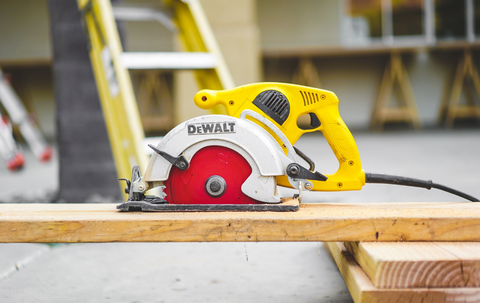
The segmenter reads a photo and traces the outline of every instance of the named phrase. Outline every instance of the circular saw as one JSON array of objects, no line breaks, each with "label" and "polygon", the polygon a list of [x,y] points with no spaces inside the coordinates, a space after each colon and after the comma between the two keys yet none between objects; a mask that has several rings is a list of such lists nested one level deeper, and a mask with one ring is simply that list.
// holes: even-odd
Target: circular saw
[{"label": "circular saw", "polygon": [[[223,115],[209,115],[193,118],[177,126],[166,135],[157,146],[150,145],[154,152],[148,164],[145,174],[141,177],[138,165],[132,169],[132,181],[127,180],[128,201],[117,208],[124,210],[162,210],[166,211],[237,210],[293,211],[298,209],[298,203],[291,202],[295,199],[283,199],[279,196],[277,188],[277,178],[285,175],[291,187],[298,189],[299,193],[294,198],[301,198],[302,192],[313,187],[312,180],[323,181],[329,179],[324,175],[310,170],[300,165],[301,157],[278,127],[261,115],[251,110],[245,110],[239,118]],[[146,190],[161,186],[163,195],[155,197],[145,195]],[[283,142],[281,147],[269,131]],[[288,154],[284,153],[282,147],[287,148]]]},{"label": "circular saw", "polygon": [[[142,177],[138,166],[133,167],[131,180],[123,179],[127,184],[125,191],[128,195],[128,201],[116,207],[123,211],[297,211],[304,191],[336,191],[359,190],[367,183],[381,183],[440,189],[473,201],[478,199],[448,187],[428,181],[389,175],[365,173],[362,167],[358,150],[354,138],[340,116],[338,109],[338,99],[333,92],[309,87],[282,83],[257,83],[226,90],[202,90],[195,95],[194,100],[197,106],[204,109],[211,109],[220,104],[226,108],[227,115],[208,115],[194,118],[180,124],[173,129],[155,146],[149,145],[154,152]],[[306,132],[322,131],[338,161],[339,167],[335,174],[325,175],[316,171],[312,160],[292,145]],[[291,187],[299,192],[292,197],[281,199],[276,186]],[[297,124],[299,118],[309,114],[311,129],[302,129]],[[158,186],[163,190],[160,196],[145,195],[147,191]],[[309,168],[305,167],[301,163],[307,163]]]}]

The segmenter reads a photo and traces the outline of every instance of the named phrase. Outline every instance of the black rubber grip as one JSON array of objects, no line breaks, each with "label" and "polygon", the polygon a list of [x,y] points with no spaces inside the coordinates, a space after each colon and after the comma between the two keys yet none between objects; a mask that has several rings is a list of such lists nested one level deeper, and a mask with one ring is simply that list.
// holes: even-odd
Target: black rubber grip
[{"label": "black rubber grip", "polygon": [[388,184],[401,185],[415,187],[425,188],[430,190],[433,186],[432,180],[423,180],[392,175],[381,174],[369,173],[365,173],[366,183],[377,183]]}]

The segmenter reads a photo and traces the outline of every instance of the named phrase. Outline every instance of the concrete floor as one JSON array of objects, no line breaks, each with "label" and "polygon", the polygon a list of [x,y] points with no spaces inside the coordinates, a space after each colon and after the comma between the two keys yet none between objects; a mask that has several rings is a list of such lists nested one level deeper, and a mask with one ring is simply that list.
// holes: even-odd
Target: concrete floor
[{"label": "concrete floor", "polygon": [[[0,244],[0,302],[225,302],[353,302],[335,265],[320,243],[110,243],[106,244],[66,244],[51,246],[43,244]],[[388,173],[426,179],[457,189],[480,198],[480,129],[445,131],[441,130],[374,133],[363,132],[354,134],[362,159],[362,164],[366,172]],[[32,156],[27,154],[27,165],[24,171],[13,175],[0,167],[0,182],[3,194],[1,200],[5,202],[29,202],[45,200],[52,195],[58,185],[56,160],[46,165],[36,163]],[[396,186],[367,184],[360,192],[306,193],[303,202],[365,202],[464,201],[463,199],[440,191]],[[314,160],[318,171],[325,173],[333,173],[337,166],[335,157],[321,135],[307,135],[295,145]],[[283,190],[286,195],[291,194],[290,190]]]},{"label": "concrete floor", "polygon": [[[348,291],[335,265],[320,244],[313,243],[109,243],[107,244],[78,244],[62,245],[43,251],[44,246],[35,244],[4,244],[0,246],[2,257],[7,251],[31,250],[31,254],[37,256],[19,270],[10,274],[0,282],[0,302],[224,302],[352,302]],[[18,260],[10,256],[10,263]]]}]

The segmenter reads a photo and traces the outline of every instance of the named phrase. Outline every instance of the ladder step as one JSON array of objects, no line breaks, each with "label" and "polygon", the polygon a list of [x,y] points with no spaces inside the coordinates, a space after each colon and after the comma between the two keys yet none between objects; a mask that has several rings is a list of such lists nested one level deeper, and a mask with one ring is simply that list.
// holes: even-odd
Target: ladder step
[{"label": "ladder step", "polygon": [[216,57],[213,54],[204,52],[126,52],[121,54],[121,61],[124,67],[128,69],[184,69],[188,70],[195,69],[208,69],[215,68],[217,63]]},{"label": "ladder step", "polygon": [[171,20],[167,15],[160,11],[150,8],[134,7],[128,6],[124,7],[120,6],[115,6],[111,8],[113,9],[114,18],[119,21],[157,21],[162,24],[168,29],[173,32],[177,31],[176,30],[175,26]]}]

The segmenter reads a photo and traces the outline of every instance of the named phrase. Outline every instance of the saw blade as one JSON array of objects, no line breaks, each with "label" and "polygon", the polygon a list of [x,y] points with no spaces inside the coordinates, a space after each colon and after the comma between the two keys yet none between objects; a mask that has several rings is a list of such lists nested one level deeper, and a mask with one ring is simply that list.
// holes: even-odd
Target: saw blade
[{"label": "saw blade", "polygon": [[195,153],[190,162],[189,168],[183,171],[172,165],[169,177],[164,183],[165,187],[166,199],[170,204],[258,204],[259,202],[249,197],[242,192],[241,186],[252,172],[252,169],[249,164],[240,154],[233,150],[222,146],[208,146]]}]

